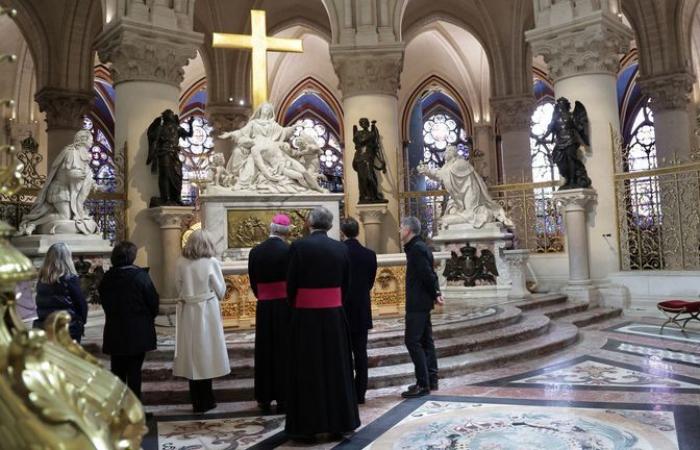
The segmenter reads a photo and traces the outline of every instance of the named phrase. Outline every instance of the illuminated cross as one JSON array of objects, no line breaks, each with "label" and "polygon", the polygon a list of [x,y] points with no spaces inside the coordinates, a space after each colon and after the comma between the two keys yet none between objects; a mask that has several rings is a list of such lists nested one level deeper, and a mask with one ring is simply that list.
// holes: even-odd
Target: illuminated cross
[{"label": "illuminated cross", "polygon": [[222,48],[252,49],[252,76],[253,108],[255,109],[267,100],[267,51],[273,51],[302,53],[303,49],[302,41],[298,39],[275,38],[266,36],[266,20],[265,11],[259,10],[251,10],[251,35],[230,34],[222,33],[213,33],[213,48]]}]

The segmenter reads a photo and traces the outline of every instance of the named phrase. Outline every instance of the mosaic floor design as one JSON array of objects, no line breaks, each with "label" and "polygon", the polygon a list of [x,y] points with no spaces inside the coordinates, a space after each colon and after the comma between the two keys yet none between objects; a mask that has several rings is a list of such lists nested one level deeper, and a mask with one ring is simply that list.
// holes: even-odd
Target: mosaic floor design
[{"label": "mosaic floor design", "polygon": [[284,431],[285,415],[253,416],[233,413],[225,414],[197,415],[161,417],[151,418],[148,423],[149,432],[143,442],[143,450],[240,450],[245,449],[256,450],[273,448],[283,443],[286,439]]},{"label": "mosaic floor design", "polygon": [[641,367],[587,355],[535,370],[503,378],[476,384],[482,386],[501,386],[535,388],[550,388],[554,386],[560,389],[610,390],[617,391],[700,393],[700,379],[693,378],[674,374],[661,369],[653,372]]},{"label": "mosaic floor design", "polygon": [[677,341],[687,343],[700,344],[700,332],[688,330],[685,333],[677,329],[670,328],[668,325],[664,328],[663,334],[659,334],[660,325],[653,325],[641,323],[630,322],[626,322],[604,330],[618,333],[638,335],[643,336]]},{"label": "mosaic floor design", "polygon": [[578,402],[550,402],[535,400],[430,396],[403,402],[335,448],[348,450],[421,449],[518,450],[693,450],[700,439],[700,429],[694,419],[700,412],[699,406],[671,406]]},{"label": "mosaic floor design", "polygon": [[635,355],[649,357],[668,362],[698,367],[700,367],[700,353],[688,352],[653,346],[620,341],[613,339],[609,339],[601,349],[610,351]]}]

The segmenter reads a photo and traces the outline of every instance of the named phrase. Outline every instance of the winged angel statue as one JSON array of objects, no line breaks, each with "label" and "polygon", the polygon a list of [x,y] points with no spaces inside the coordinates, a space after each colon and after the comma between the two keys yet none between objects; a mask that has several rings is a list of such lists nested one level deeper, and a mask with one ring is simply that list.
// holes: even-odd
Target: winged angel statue
[{"label": "winged angel statue", "polygon": [[585,166],[579,156],[579,148],[583,146],[590,147],[589,124],[586,110],[582,103],[577,100],[572,113],[570,102],[566,97],[560,97],[556,103],[551,121],[544,136],[539,141],[545,144],[549,137],[553,136],[554,148],[552,154],[552,161],[556,164],[560,174],[565,182],[559,189],[587,188],[591,186],[591,180],[588,176]]}]

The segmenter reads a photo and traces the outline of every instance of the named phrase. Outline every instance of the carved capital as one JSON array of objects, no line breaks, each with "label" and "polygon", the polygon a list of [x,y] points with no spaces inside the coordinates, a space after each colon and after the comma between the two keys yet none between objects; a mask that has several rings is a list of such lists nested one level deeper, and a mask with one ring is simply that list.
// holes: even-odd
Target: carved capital
[{"label": "carved capital", "polygon": [[388,210],[388,203],[377,203],[375,204],[357,204],[357,210],[361,223],[366,226],[376,224],[381,224]]},{"label": "carved capital", "polygon": [[339,87],[345,98],[359,95],[378,94],[396,96],[400,85],[400,77],[403,66],[403,47],[393,48],[389,50],[360,51],[356,50],[349,51],[337,49],[331,51],[333,65],[340,81]]},{"label": "carved capital", "polygon": [[184,76],[184,67],[188,64],[189,60],[195,57],[197,48],[203,41],[203,34],[189,31],[167,29],[145,24],[127,18],[123,18],[103,32],[98,39],[96,46],[102,62],[111,63],[111,71],[115,85],[127,81],[152,81],[169,84],[179,88]]},{"label": "carved capital", "polygon": [[236,105],[229,103],[211,103],[207,105],[207,113],[210,123],[214,129],[214,135],[218,135],[226,131],[231,131],[241,128],[247,121],[250,115],[251,111],[250,107]]},{"label": "carved capital", "polygon": [[151,216],[155,222],[159,225],[161,229],[175,229],[179,230],[183,228],[185,222],[193,217],[193,210],[191,207],[171,206],[164,206],[150,209]]},{"label": "carved capital", "polygon": [[690,101],[690,97],[695,79],[693,74],[686,72],[666,74],[657,76],[640,78],[638,81],[643,93],[651,98],[650,105],[654,113],[671,110],[686,110]]},{"label": "carved capital", "polygon": [[526,39],[532,47],[533,55],[542,55],[550,70],[550,75],[555,82],[562,79],[578,75],[596,73],[617,74],[619,67],[619,61],[620,55],[628,51],[633,35],[632,31],[616,17],[610,14],[598,11],[587,16],[576,19],[564,24],[543,28],[539,28],[526,32]]},{"label": "carved capital", "polygon": [[73,91],[57,88],[44,88],[36,94],[35,99],[39,105],[40,110],[46,114],[47,130],[60,129],[66,129],[77,130],[81,129],[83,122],[83,118],[89,111],[94,99],[94,92]]},{"label": "carved capital", "polygon": [[584,188],[578,189],[560,190],[553,193],[553,197],[559,206],[563,208],[565,212],[576,211],[586,211],[586,209],[597,201],[597,193],[594,189]]},{"label": "carved capital", "polygon": [[491,106],[497,118],[500,131],[503,132],[523,130],[529,130],[532,114],[535,104],[535,100],[533,96],[525,95],[527,96],[514,96],[495,98],[491,99]]}]

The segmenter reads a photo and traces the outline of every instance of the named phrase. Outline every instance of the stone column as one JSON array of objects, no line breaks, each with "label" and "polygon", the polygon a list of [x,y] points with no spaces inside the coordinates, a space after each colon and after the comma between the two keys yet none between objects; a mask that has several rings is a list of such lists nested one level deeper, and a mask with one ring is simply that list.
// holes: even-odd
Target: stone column
[{"label": "stone column", "polygon": [[497,118],[497,122],[501,137],[501,150],[503,177],[504,183],[519,182],[526,182],[532,179],[531,170],[530,131],[531,117],[534,107],[534,97],[530,95],[520,95],[518,96],[501,97],[491,99],[491,105]]},{"label": "stone column", "polygon": [[[160,300],[160,314],[168,316],[174,314],[177,297],[176,287],[174,283],[174,276],[176,269],[176,263],[181,254],[181,243],[183,223],[194,215],[192,207],[166,206],[162,207],[152,208],[148,210],[152,219],[159,227],[160,236],[159,240],[163,250],[162,259],[162,273],[167,276],[167,280],[162,280],[159,290]],[[174,323],[169,322],[168,325],[174,325]]]},{"label": "stone column", "polygon": [[208,103],[206,108],[210,123],[213,128],[212,134],[216,151],[223,154],[228,162],[232,152],[232,141],[227,139],[225,140],[217,138],[222,133],[235,130],[241,128],[246,122],[250,114],[250,108],[246,106],[242,106],[228,103]]},{"label": "stone column", "polygon": [[129,205],[127,212],[127,234],[140,250],[135,263],[151,267],[151,274],[159,290],[166,288],[168,272],[162,270],[165,261],[160,238],[160,228],[150,219],[147,207],[152,196],[159,196],[157,178],[146,164],[148,149],[146,129],[166,109],[178,110],[180,84],[183,79],[184,67],[190,59],[195,57],[197,48],[203,41],[202,34],[192,32],[191,24],[184,28],[179,25],[189,23],[180,17],[181,13],[168,8],[155,10],[150,14],[143,14],[143,2],[131,1],[126,15],[114,19],[98,38],[96,45],[102,62],[110,64],[115,87],[115,146],[117,151],[128,148],[127,183]]},{"label": "stone column", "polygon": [[660,166],[675,159],[688,160],[690,153],[694,148],[693,130],[695,125],[690,110],[690,98],[695,78],[691,73],[684,72],[641,78],[638,82],[643,92],[651,98],[650,106],[654,115],[654,124],[657,156]]},{"label": "stone column", "polygon": [[382,234],[382,223],[388,209],[386,203],[380,204],[361,204],[357,205],[357,211],[359,216],[359,220],[362,224],[364,229],[364,241],[366,246],[379,254],[386,252],[385,240]]},{"label": "stone column", "polygon": [[381,136],[387,164],[387,174],[378,174],[381,191],[388,202],[381,233],[386,240],[385,252],[396,253],[400,250],[399,233],[399,175],[402,146],[399,136],[400,125],[397,94],[403,61],[403,47],[395,44],[389,48],[374,48],[361,51],[339,48],[331,49],[331,55],[335,69],[340,81],[340,88],[343,93],[344,126],[345,132],[344,165],[345,169],[344,182],[346,198],[345,211],[349,216],[357,216],[359,195],[357,175],[352,168],[354,149],[352,135],[353,125],[357,125],[360,118],[365,117],[371,120],[375,120]]},{"label": "stone column", "polygon": [[482,153],[476,160],[475,169],[487,180],[488,184],[498,184],[498,162],[493,124],[489,122],[482,122],[474,125],[473,140],[475,149]]},{"label": "stone column", "polygon": [[530,250],[502,250],[503,258],[507,265],[511,280],[511,289],[508,295],[508,299],[513,300],[528,300],[533,297],[527,288],[527,265],[529,258]]},{"label": "stone column", "polygon": [[597,8],[590,2],[576,2],[564,0],[553,5],[541,4],[536,19],[538,27],[526,33],[526,38],[532,47],[534,55],[542,55],[550,68],[550,74],[555,81],[554,89],[557,97],[567,97],[573,105],[578,100],[586,107],[590,124],[590,152],[584,160],[588,174],[598,195],[598,201],[595,218],[590,222],[591,236],[589,248],[594,280],[605,280],[609,273],[619,271],[619,265],[613,161],[613,145],[610,129],[620,130],[617,96],[616,78],[620,55],[627,50],[633,37],[632,31],[619,18],[612,2],[602,2]]},{"label": "stone column", "polygon": [[52,162],[64,147],[73,142],[74,134],[83,127],[83,117],[89,113],[95,94],[91,92],[80,92],[57,88],[44,88],[36,94],[35,98],[41,111],[45,113],[46,118],[47,144],[47,167],[51,166]]},{"label": "stone column", "polygon": [[593,210],[593,205],[596,201],[597,195],[595,189],[573,189],[554,192],[554,197],[560,207],[564,217],[566,242],[569,265],[569,280],[565,291],[573,300],[593,303],[597,301],[597,292],[592,284],[589,255],[588,228],[587,220],[589,209]]}]

